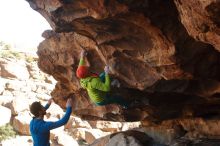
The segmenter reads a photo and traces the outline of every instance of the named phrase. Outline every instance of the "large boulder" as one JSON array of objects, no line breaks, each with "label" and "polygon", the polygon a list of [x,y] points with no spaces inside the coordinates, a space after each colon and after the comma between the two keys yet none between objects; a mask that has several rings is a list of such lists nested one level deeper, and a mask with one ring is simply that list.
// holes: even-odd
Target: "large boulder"
[{"label": "large boulder", "polygon": [[[181,0],[174,0],[170,1],[158,0],[154,1],[146,0],[106,0],[66,1],[56,0],[52,1],[32,0],[28,1],[31,7],[45,17],[52,27],[52,30],[48,30],[43,33],[44,40],[39,45],[37,53],[39,57],[38,64],[39,68],[44,72],[53,76],[57,82],[55,87],[51,94],[55,101],[60,107],[65,108],[66,98],[69,94],[74,94],[73,103],[73,113],[80,118],[92,121],[111,121],[120,122],[141,121],[143,125],[145,132],[156,140],[162,143],[171,143],[178,138],[200,138],[199,131],[208,134],[207,138],[220,136],[212,126],[208,128],[203,125],[201,129],[197,127],[193,133],[189,127],[197,125],[192,122],[187,126],[178,121],[182,119],[192,119],[198,122],[197,118],[201,118],[206,124],[211,119],[217,120],[220,116],[220,82],[219,73],[220,75],[219,30],[219,1],[215,0],[191,0],[187,1]],[[88,54],[85,62],[93,72],[101,73],[105,65],[110,65],[111,77],[119,80],[120,84],[119,88],[112,87],[112,92],[119,94],[125,98],[125,100],[131,103],[129,108],[125,109],[118,105],[114,104],[103,106],[95,106],[90,100],[85,90],[81,88],[79,81],[75,74],[80,58],[80,52],[85,49]],[[127,139],[132,144],[139,144],[134,136],[129,135],[128,138],[121,138],[122,146]],[[111,130],[116,131],[123,129],[123,125],[116,125],[116,127],[112,126]],[[175,123],[173,127],[169,125],[163,125],[163,121],[170,121]],[[104,124],[97,126],[103,129],[109,130]],[[90,125],[97,128],[96,123]],[[10,94],[6,92],[2,94]]]},{"label": "large boulder", "polygon": [[109,132],[118,132],[122,127],[122,123],[120,122],[103,121],[89,121],[89,122],[93,129],[94,128],[101,129],[102,131]]},{"label": "large boulder", "polygon": [[96,139],[103,137],[112,133],[108,132],[105,132],[99,129],[95,129],[79,128],[74,128],[72,129],[68,129],[68,131],[73,138],[77,140],[84,140],[89,144],[93,143]]},{"label": "large boulder", "polygon": [[12,111],[13,116],[14,115],[17,115],[21,112],[27,110],[29,110],[29,101],[26,97],[22,96],[19,96],[14,99],[13,100],[8,106],[9,106]]},{"label": "large boulder", "polygon": [[52,146],[54,145],[55,146],[57,145],[62,146],[79,146],[76,140],[74,139],[66,133],[62,131],[62,132],[57,133],[53,139],[52,140],[53,144],[52,142]]},{"label": "large boulder", "polygon": [[[39,44],[37,53],[39,57],[38,64],[40,69],[46,73],[52,75],[57,81],[56,86],[51,94],[56,102],[63,108],[65,108],[65,97],[71,93],[75,94],[73,110],[79,117],[89,120],[135,121],[148,119],[160,121],[172,118],[184,117],[185,111],[190,111],[196,115],[206,115],[206,111],[219,113],[217,108],[213,109],[213,104],[220,104],[220,101],[210,97],[218,97],[220,90],[219,75],[220,71],[219,62],[220,60],[218,34],[219,28],[218,15],[219,3],[214,0],[209,0],[204,3],[200,0],[186,2],[177,0],[171,1],[166,1],[160,0],[156,1],[112,0],[108,1],[102,0],[95,2],[91,0],[85,1],[65,1],[43,2],[39,0],[28,1],[33,9],[42,14],[51,25],[53,30],[48,30],[43,33],[45,40]],[[111,105],[103,107],[97,107],[92,105],[86,92],[81,89],[80,85],[75,73],[79,60],[79,55],[82,50],[86,50],[88,54],[86,62],[92,71],[100,73],[106,64],[110,65],[111,72],[111,76],[118,79],[121,84],[120,89],[112,88],[113,92],[120,93],[128,102],[133,102],[138,109],[120,110],[120,106]],[[208,110],[199,112],[205,104]],[[204,28],[205,31],[201,33]]]},{"label": "large boulder", "polygon": [[96,139],[103,137],[109,134],[108,132],[104,132],[99,129],[89,129],[91,130],[86,130],[85,133],[85,140],[88,144],[92,144]]},{"label": "large boulder", "polygon": [[174,0],[180,15],[181,21],[187,30],[189,34],[195,38],[195,39],[203,41],[213,45],[219,52],[220,50],[220,33],[219,35],[220,28],[219,26],[220,22],[218,18],[220,17],[220,2],[215,0],[209,0],[205,1],[199,0],[190,0],[186,2],[187,1],[181,0]]},{"label": "large boulder", "polygon": [[102,131],[109,132],[114,132],[125,131],[127,130],[141,127],[141,122],[121,122],[105,121],[89,121],[89,122],[93,129],[94,128],[101,129]]},{"label": "large boulder", "polygon": [[92,128],[88,121],[83,120],[78,117],[74,116],[71,116],[69,121],[68,122],[65,126],[65,129],[74,128],[84,128],[91,129]]},{"label": "large boulder", "polygon": [[1,77],[6,78],[11,78],[21,80],[28,80],[30,76],[28,70],[26,66],[25,61],[18,60],[16,61],[12,61],[0,60],[1,73]]},{"label": "large boulder", "polygon": [[0,122],[0,126],[4,126],[5,124],[10,123],[11,117],[11,110],[5,107],[0,105],[0,120],[1,118]]},{"label": "large boulder", "polygon": [[47,112],[47,116],[51,117],[50,116],[52,117],[61,118],[63,118],[61,117],[65,114],[64,113],[63,109],[59,107],[60,106],[54,103],[52,103],[49,108],[48,108],[46,112]]},{"label": "large boulder", "polygon": [[32,118],[33,117],[31,117],[29,112],[25,112],[18,114],[13,120],[13,126],[16,131],[22,135],[30,135],[30,129],[29,131],[30,122]]},{"label": "large boulder", "polygon": [[[148,137],[147,135],[142,132],[134,131],[125,131],[127,132],[114,133],[116,134],[109,135],[105,137],[95,140],[94,143],[90,145],[93,146],[123,146],[151,146],[158,145],[160,144],[155,143],[152,138]],[[161,146],[165,146],[166,145],[159,145]]]}]

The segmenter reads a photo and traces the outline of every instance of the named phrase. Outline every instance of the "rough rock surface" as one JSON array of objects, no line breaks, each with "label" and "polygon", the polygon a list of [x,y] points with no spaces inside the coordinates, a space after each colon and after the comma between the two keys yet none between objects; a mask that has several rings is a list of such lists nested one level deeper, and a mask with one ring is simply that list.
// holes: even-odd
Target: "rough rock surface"
[{"label": "rough rock surface", "polygon": [[[220,112],[219,108],[220,104],[220,75],[220,56],[219,52],[220,48],[220,34],[219,15],[220,10],[219,1],[215,0],[191,0],[187,1],[181,0],[171,0],[167,1],[161,0],[95,0],[55,0],[51,1],[35,0],[27,0],[32,8],[44,16],[51,26],[53,30],[48,30],[43,33],[44,41],[40,43],[37,53],[39,57],[38,64],[41,70],[51,75],[58,81],[55,88],[51,94],[59,105],[64,108],[66,99],[64,97],[71,93],[75,94],[73,109],[74,113],[84,119],[95,120],[130,121],[137,121],[141,120],[146,127],[161,124],[165,121],[185,120],[190,123],[188,127],[192,126],[191,124],[199,122],[196,118],[200,118],[206,122],[213,119],[218,120]],[[79,54],[83,49],[88,51],[87,62],[93,72],[101,72],[106,64],[110,65],[113,77],[119,79],[121,85],[120,89],[113,89],[113,91],[121,94],[129,101],[136,103],[136,108],[126,110],[122,110],[118,105],[111,105],[100,107],[94,106],[89,100],[88,96],[84,90],[80,88],[79,82],[75,75],[75,73],[79,60]],[[177,135],[181,137],[189,135],[193,131],[196,133],[199,129],[194,130],[180,124],[183,130],[186,134]],[[214,132],[206,133],[204,138],[209,138],[210,134],[214,137],[219,135]],[[171,135],[166,142],[173,143],[169,140],[177,137]],[[195,138],[199,140],[199,137],[194,134]],[[173,124],[178,127],[179,122]],[[215,130],[211,128],[210,131]]]},{"label": "rough rock surface", "polygon": [[142,132],[134,131],[130,130],[132,131],[121,132],[119,133],[115,133],[111,135],[109,135],[103,138],[97,139],[91,146],[124,146],[155,146],[153,145],[162,146],[166,146],[164,145],[160,145],[156,143],[153,142],[153,139],[148,136],[144,133]]},{"label": "rough rock surface", "polygon": [[30,132],[29,128],[31,126],[29,125],[32,118],[29,113],[30,112],[25,112],[23,113],[22,113],[15,117],[13,121],[13,126],[16,131],[20,134],[30,136]]},{"label": "rough rock surface", "polygon": [[212,45],[219,51],[220,51],[220,20],[219,22],[220,14],[220,1],[216,0],[207,0],[209,1],[198,0],[194,1],[194,0],[187,1],[187,2],[183,0],[175,0],[175,2],[181,18],[181,21],[187,30],[189,34],[193,36],[195,39],[200,40],[204,42],[206,42]]}]

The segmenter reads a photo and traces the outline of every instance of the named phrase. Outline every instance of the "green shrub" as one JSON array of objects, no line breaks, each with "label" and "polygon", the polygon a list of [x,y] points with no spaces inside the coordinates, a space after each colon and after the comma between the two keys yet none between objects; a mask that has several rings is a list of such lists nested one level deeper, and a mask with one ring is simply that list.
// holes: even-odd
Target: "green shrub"
[{"label": "green shrub", "polygon": [[35,60],[37,59],[31,56],[28,56],[25,58],[26,62],[32,63],[31,62],[37,61]]},{"label": "green shrub", "polygon": [[[8,58],[20,60],[24,60],[30,63],[30,62],[37,61],[37,58],[36,58],[32,56],[27,56],[24,52],[20,52],[12,50],[12,48],[10,44],[7,44],[2,41],[0,41],[0,58],[8,59],[6,58]],[[35,50],[34,48],[30,48],[32,49],[28,49],[31,50]]]},{"label": "green shrub", "polygon": [[9,50],[1,50],[0,53],[0,58],[8,58],[21,59],[25,56],[23,55],[22,55],[18,52],[16,52]]},{"label": "green shrub", "polygon": [[30,63],[31,62],[37,61],[37,58],[36,58],[32,56],[28,56],[23,53],[18,52],[10,50],[0,50],[0,58],[8,59],[6,58],[8,58],[20,60],[25,60]]},{"label": "green shrub", "polygon": [[10,124],[6,124],[5,126],[1,126],[0,129],[0,141],[2,141],[6,139],[8,139],[12,137],[15,137],[16,135],[16,133],[13,128]]}]

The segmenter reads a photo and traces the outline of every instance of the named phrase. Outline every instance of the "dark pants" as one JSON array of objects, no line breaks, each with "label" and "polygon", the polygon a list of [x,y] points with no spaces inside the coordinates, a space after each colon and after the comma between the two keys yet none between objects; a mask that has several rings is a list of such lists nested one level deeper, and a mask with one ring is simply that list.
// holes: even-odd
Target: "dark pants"
[{"label": "dark pants", "polygon": [[105,72],[103,72],[99,74],[99,77],[104,84],[105,80]]},{"label": "dark pants", "polygon": [[100,106],[111,104],[116,104],[120,105],[124,107],[128,107],[129,104],[128,103],[124,98],[119,95],[112,95],[108,94],[104,97],[104,101],[100,103],[95,103]]},{"label": "dark pants", "polygon": [[65,4],[69,4],[74,1],[72,0],[63,0],[61,1]]}]

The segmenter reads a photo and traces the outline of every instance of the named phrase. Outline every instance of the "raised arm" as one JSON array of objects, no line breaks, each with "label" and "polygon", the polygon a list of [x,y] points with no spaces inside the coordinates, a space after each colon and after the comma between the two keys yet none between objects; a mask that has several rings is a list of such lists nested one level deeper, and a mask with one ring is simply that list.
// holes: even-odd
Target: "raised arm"
[{"label": "raised arm", "polygon": [[89,72],[88,67],[85,65],[84,58],[86,54],[86,53],[84,50],[81,52],[79,65],[76,71],[76,76],[81,79],[84,78],[88,77],[90,73]]},{"label": "raised arm", "polygon": [[85,61],[84,60],[86,55],[86,51],[84,50],[82,50],[80,56],[80,61],[78,66],[85,66]]},{"label": "raised arm", "polygon": [[41,127],[42,132],[51,130],[62,126],[66,124],[68,121],[70,117],[72,110],[72,100],[70,97],[67,101],[66,106],[66,112],[64,116],[59,120],[55,122],[46,122],[42,128]]},{"label": "raised arm", "polygon": [[53,98],[50,98],[47,103],[44,107],[46,110],[48,109],[53,101]]}]

